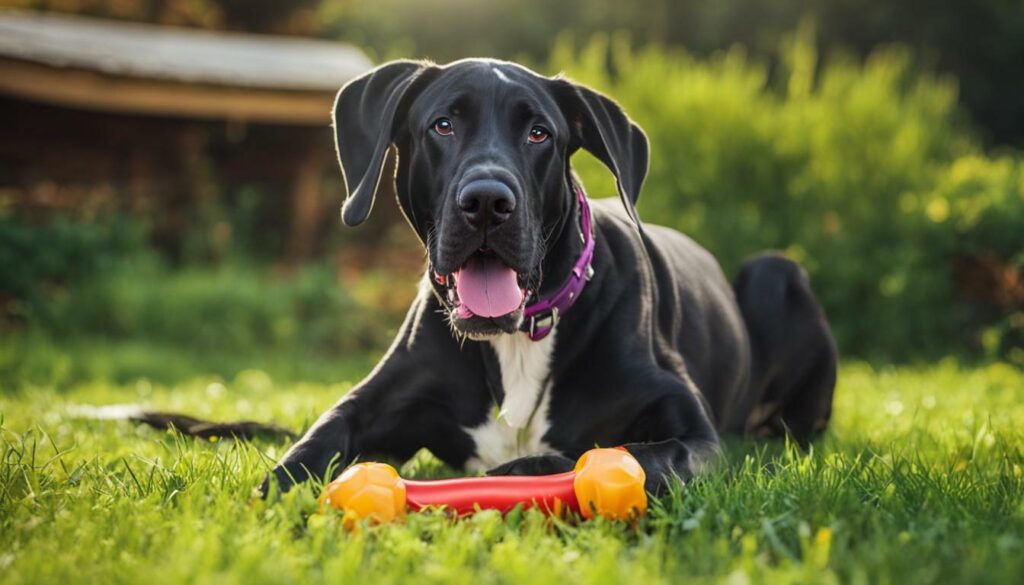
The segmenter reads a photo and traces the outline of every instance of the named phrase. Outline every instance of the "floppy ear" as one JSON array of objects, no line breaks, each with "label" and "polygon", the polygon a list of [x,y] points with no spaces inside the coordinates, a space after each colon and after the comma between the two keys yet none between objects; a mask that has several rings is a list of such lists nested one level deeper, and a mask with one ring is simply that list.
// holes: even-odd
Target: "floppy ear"
[{"label": "floppy ear", "polygon": [[649,166],[649,149],[648,140],[642,129],[629,119],[621,107],[611,99],[593,90],[563,78],[553,79],[556,89],[556,98],[568,120],[573,137],[569,146],[569,156],[580,146],[588,151],[607,166],[615,176],[620,197],[630,218],[639,225],[636,203]]},{"label": "floppy ear", "polygon": [[393,188],[395,177],[382,177],[385,166],[393,141],[415,82],[424,72],[433,67],[421,62],[404,60],[387,63],[346,84],[338,93],[333,112],[333,121],[337,153],[343,173],[347,195],[342,210],[342,220],[346,225],[355,226],[366,220],[371,210],[382,180],[390,182],[387,186]]}]

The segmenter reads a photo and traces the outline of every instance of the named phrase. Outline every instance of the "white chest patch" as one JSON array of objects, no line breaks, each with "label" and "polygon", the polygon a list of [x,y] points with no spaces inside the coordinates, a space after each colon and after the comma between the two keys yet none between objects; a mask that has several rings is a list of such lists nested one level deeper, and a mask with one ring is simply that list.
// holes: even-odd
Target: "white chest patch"
[{"label": "white chest patch", "polygon": [[466,467],[471,470],[485,470],[519,457],[556,452],[541,439],[548,430],[549,385],[550,366],[554,344],[555,330],[544,339],[536,342],[530,340],[525,333],[500,336],[488,341],[496,353],[499,362],[504,398],[497,416],[472,429],[466,429],[476,443],[476,455],[467,462]]}]

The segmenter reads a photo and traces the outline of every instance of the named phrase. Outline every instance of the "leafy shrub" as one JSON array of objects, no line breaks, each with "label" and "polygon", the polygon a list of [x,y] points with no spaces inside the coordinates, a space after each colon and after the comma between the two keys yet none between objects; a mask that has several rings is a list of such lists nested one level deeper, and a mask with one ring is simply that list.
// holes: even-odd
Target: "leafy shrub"
[{"label": "leafy shrub", "polygon": [[931,241],[939,259],[953,258],[953,284],[959,296],[976,302],[966,305],[961,304],[958,318],[963,326],[987,324],[977,341],[988,357],[1008,356],[1013,363],[1024,364],[1024,163],[1008,157],[990,158],[972,155],[959,158],[950,165],[928,193],[906,195],[905,206],[911,211],[918,211],[927,217]]},{"label": "leafy shrub", "polygon": [[[1021,163],[1009,157],[992,161],[979,152],[971,133],[959,121],[955,83],[911,70],[908,54],[896,48],[878,50],[862,63],[839,56],[822,65],[807,32],[786,42],[776,72],[736,48],[706,60],[656,47],[633,49],[626,39],[595,38],[578,52],[566,38],[553,49],[550,67],[613,95],[649,134],[652,145],[650,172],[639,204],[644,219],[682,229],[716,254],[730,275],[747,256],[763,248],[781,248],[808,267],[816,290],[829,315],[841,348],[848,353],[898,359],[930,357],[956,350],[1007,315],[1008,307],[987,315],[971,310],[954,288],[953,263],[958,253],[991,253],[1020,267],[1023,229]],[[595,197],[615,193],[612,178],[592,157],[578,157],[577,166]],[[948,207],[948,217],[936,222],[940,207]]]},{"label": "leafy shrub", "polygon": [[148,248],[141,223],[126,216],[113,214],[102,214],[93,218],[71,218],[59,215],[38,224],[14,213],[1,213],[0,221],[0,321],[49,320],[48,310],[50,298],[66,295],[69,287],[111,270],[127,256],[141,257],[146,255]]},{"label": "leafy shrub", "polygon": [[37,223],[15,215],[0,217],[0,313],[8,328],[27,329],[62,338],[86,335],[93,338],[130,339],[190,348],[196,351],[218,351],[236,355],[261,351],[289,349],[330,355],[384,345],[389,332],[380,321],[390,322],[371,304],[363,307],[341,285],[332,267],[322,262],[309,264],[290,272],[274,271],[238,257],[220,266],[196,264],[174,269],[153,250],[142,221],[116,213],[94,218],[57,216]]},{"label": "leafy shrub", "polygon": [[236,265],[216,269],[196,267],[170,272],[158,266],[129,263],[106,277],[83,283],[73,292],[51,302],[52,317],[46,328],[59,335],[72,335],[80,333],[116,339],[135,338],[192,348],[199,351],[224,351],[235,354],[271,349],[298,349],[322,354],[354,351],[382,345],[388,332],[378,325],[378,316],[372,308],[359,306],[338,283],[333,270],[321,264],[308,265],[289,275],[272,275],[263,270]]}]

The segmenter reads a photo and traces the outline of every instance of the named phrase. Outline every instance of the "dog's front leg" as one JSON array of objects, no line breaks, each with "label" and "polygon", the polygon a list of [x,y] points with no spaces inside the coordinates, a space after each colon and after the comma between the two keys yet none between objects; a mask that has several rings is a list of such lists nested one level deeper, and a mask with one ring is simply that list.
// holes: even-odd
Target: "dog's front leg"
[{"label": "dog's front leg", "polygon": [[[714,457],[718,450],[718,442],[713,438],[691,439],[674,438],[656,442],[630,443],[623,445],[639,462],[646,475],[645,489],[656,495],[662,494],[674,476],[686,482],[699,472]],[[542,455],[524,457],[513,460],[487,471],[487,475],[495,476],[508,475],[520,475],[529,476],[555,474],[573,470],[576,461],[561,455]]]},{"label": "dog's front leg", "polygon": [[460,465],[471,456],[472,442],[447,406],[452,403],[443,394],[445,388],[432,383],[430,378],[417,373],[421,369],[404,362],[396,363],[393,355],[367,379],[317,421],[304,436],[289,450],[264,481],[262,489],[266,495],[272,481],[276,481],[283,491],[311,477],[330,479],[358,458],[403,461],[425,447],[445,463]]},{"label": "dog's front leg", "polygon": [[267,497],[273,481],[281,491],[287,491],[296,484],[313,477],[323,478],[327,476],[328,469],[332,464],[337,468],[345,468],[354,458],[357,447],[352,443],[355,434],[352,422],[357,416],[358,405],[351,400],[344,400],[321,416],[305,435],[296,443],[289,450],[265,478],[260,488],[262,495]]},{"label": "dog's front leg", "polygon": [[333,407],[321,416],[303,437],[288,451],[263,482],[261,490],[265,496],[275,480],[283,491],[311,477],[330,479],[356,459],[405,460],[424,447],[447,464],[460,467],[472,455],[473,441],[462,428],[467,423],[457,418],[466,414],[456,408],[472,409],[469,400],[478,394],[466,389],[483,373],[475,373],[456,380],[447,379],[441,364],[454,368],[466,362],[466,351],[452,337],[428,297],[421,296],[410,312],[398,338],[382,362],[369,376]]},{"label": "dog's front leg", "polygon": [[623,446],[639,461],[646,474],[645,490],[658,496],[664,493],[673,477],[678,477],[684,484],[699,473],[714,457],[718,451],[718,441],[686,439],[675,438],[657,442],[637,443],[630,443]]},{"label": "dog's front leg", "polygon": [[719,439],[706,408],[698,393],[684,385],[680,388],[673,388],[671,392],[650,404],[634,422],[630,434],[643,436],[645,440],[627,443],[623,445],[640,463],[646,474],[645,490],[656,495],[663,494],[675,476],[685,483],[701,472],[719,453]]},{"label": "dog's front leg", "polygon": [[[646,474],[645,490],[657,495],[662,494],[675,476],[685,482],[699,473],[719,452],[719,440],[704,405],[693,391],[679,387],[674,380],[670,391],[637,411],[633,423],[624,438],[626,442],[622,444],[640,463]],[[487,475],[541,475],[573,470],[576,461],[560,454],[551,454],[517,458],[488,471]],[[587,448],[595,446],[612,447],[615,443],[587,440]],[[570,453],[578,457],[583,451]],[[641,436],[645,440],[637,441]]]}]

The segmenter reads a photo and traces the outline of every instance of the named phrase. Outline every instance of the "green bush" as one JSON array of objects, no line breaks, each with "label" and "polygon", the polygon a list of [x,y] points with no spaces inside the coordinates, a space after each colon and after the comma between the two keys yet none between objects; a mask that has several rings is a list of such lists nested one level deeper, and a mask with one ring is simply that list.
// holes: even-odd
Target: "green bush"
[{"label": "green bush", "polygon": [[[651,169],[639,204],[644,219],[682,229],[711,250],[732,275],[746,256],[765,248],[783,249],[808,268],[844,353],[898,360],[931,357],[958,350],[996,324],[1013,322],[1006,307],[993,312],[975,311],[955,290],[952,267],[957,254],[992,254],[1021,267],[1024,191],[1018,159],[986,159],[969,130],[958,120],[956,83],[911,70],[909,55],[895,47],[878,50],[862,63],[838,56],[822,64],[806,31],[784,44],[776,71],[734,49],[705,60],[656,47],[632,49],[627,39],[598,37],[576,52],[571,39],[562,39],[552,52],[550,68],[613,95],[648,133],[652,144]],[[612,178],[593,158],[578,157],[577,165],[594,197],[614,193]],[[937,221],[942,206],[948,207],[947,218]]]},{"label": "green bush", "polygon": [[[194,352],[217,352],[236,355],[285,350],[332,355],[385,345],[392,316],[357,300],[342,286],[333,267],[323,260],[289,270],[272,268],[257,255],[247,257],[235,252],[220,263],[192,262],[182,266],[173,265],[153,244],[144,219],[114,211],[94,215],[58,216],[32,221],[23,213],[0,213],[0,331],[7,329],[58,338],[72,337],[142,342],[189,349]],[[237,214],[230,218],[233,230],[247,227]]]},{"label": "green bush", "polygon": [[962,294],[978,302],[963,306],[958,317],[963,325],[987,324],[977,341],[988,357],[1008,356],[1013,363],[1024,364],[1024,163],[1008,157],[990,158],[972,155],[959,158],[948,167],[931,190],[921,194],[908,194],[904,200],[908,211],[923,213],[928,219],[931,240],[940,258],[954,258],[954,281],[959,281]]},{"label": "green bush", "polygon": [[0,321],[52,321],[49,314],[50,300],[66,295],[70,287],[111,271],[127,256],[141,258],[147,255],[149,249],[141,222],[123,215],[105,213],[92,218],[57,216],[40,222],[32,221],[20,214],[2,212],[0,219]]},{"label": "green bush", "polygon": [[387,332],[375,324],[378,316],[373,309],[359,306],[338,283],[334,272],[327,266],[313,264],[284,275],[269,274],[264,270],[237,265],[219,268],[197,267],[171,272],[157,265],[128,264],[104,277],[81,283],[72,293],[50,300],[47,330],[62,337],[83,334],[114,339],[136,338],[204,351],[219,351],[233,354],[278,349],[298,349],[323,354],[360,350],[381,345]]},{"label": "green bush", "polygon": [[341,285],[332,266],[319,261],[289,271],[277,270],[238,257],[221,265],[195,264],[175,268],[162,258],[147,239],[144,221],[121,214],[108,214],[94,218],[57,216],[37,223],[16,215],[0,217],[0,311],[4,328],[63,339],[74,337],[101,340],[135,340],[158,345],[187,348],[194,352],[217,352],[235,355],[284,350],[331,355],[382,346],[387,341],[388,327],[381,326],[382,314],[373,306],[363,306]]}]

